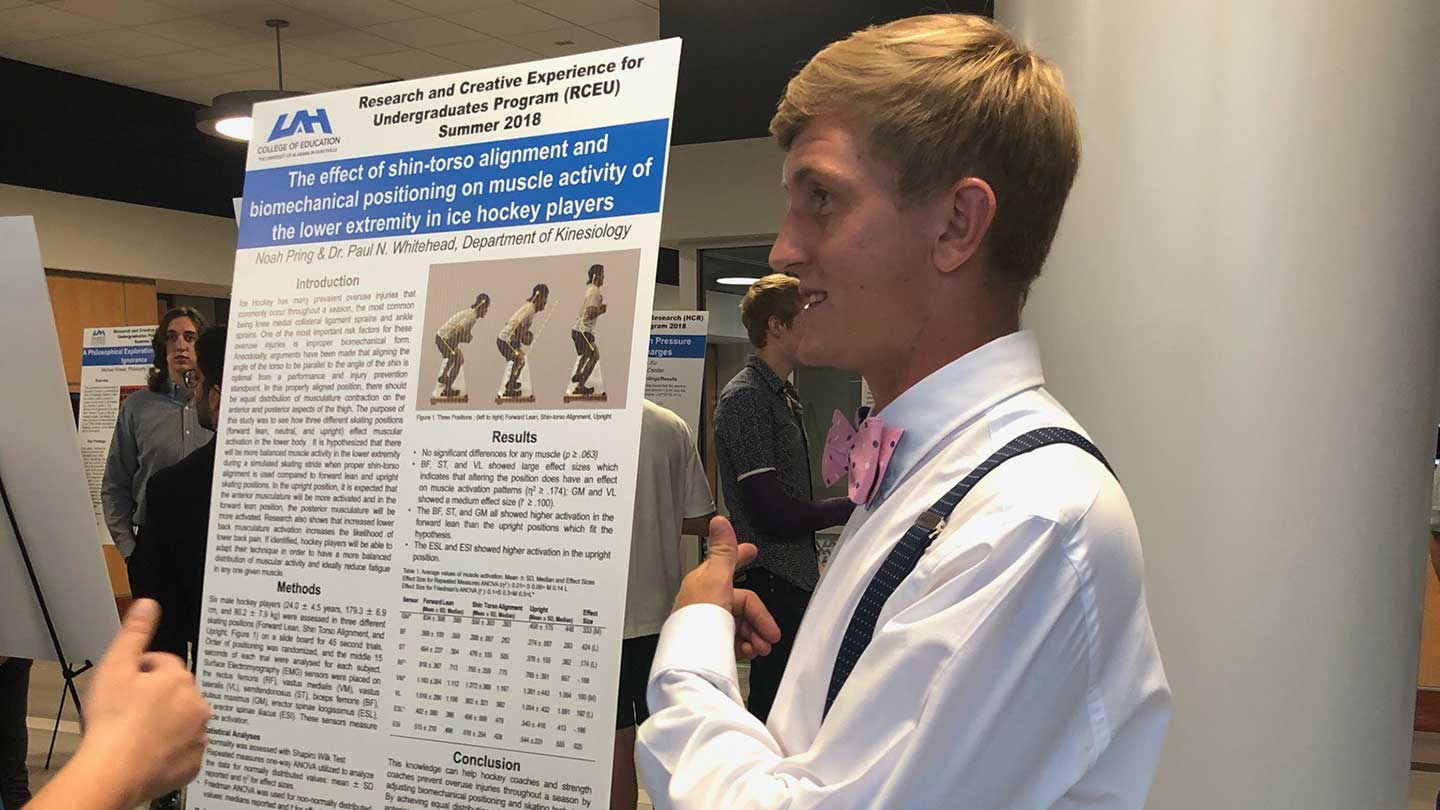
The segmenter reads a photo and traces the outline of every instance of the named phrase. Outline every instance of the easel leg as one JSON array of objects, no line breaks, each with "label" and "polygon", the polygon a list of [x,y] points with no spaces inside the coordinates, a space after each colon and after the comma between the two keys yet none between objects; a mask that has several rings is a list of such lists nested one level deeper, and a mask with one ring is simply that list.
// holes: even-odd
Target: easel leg
[{"label": "easel leg", "polygon": [[[44,768],[46,770],[50,769],[55,745],[64,708],[68,694],[67,690],[62,688],[61,700],[57,712],[55,722]],[[67,686],[70,684],[67,679]]]},{"label": "easel leg", "polygon": [[[66,690],[75,704],[77,713],[83,717],[81,703],[73,680],[94,665],[88,660],[78,669],[73,669],[63,650],[26,545],[21,532],[3,480],[0,480],[0,500],[7,514],[14,537],[29,575],[39,608],[42,614],[65,679]],[[49,769],[65,700],[65,691],[62,696],[45,768]]]}]

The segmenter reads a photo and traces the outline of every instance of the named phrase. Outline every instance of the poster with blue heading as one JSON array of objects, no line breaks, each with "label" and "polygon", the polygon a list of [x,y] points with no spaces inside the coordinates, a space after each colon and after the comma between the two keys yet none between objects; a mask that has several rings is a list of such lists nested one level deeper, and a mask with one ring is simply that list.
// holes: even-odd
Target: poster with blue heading
[{"label": "poster with blue heading", "polygon": [[587,808],[607,806],[641,409],[679,43],[678,39],[525,64],[293,98],[256,106],[241,211],[198,642],[198,678],[215,712],[204,766],[186,801],[191,808]]},{"label": "poster with blue heading", "polygon": [[676,413],[685,420],[698,444],[701,436],[700,425],[702,393],[708,331],[708,311],[657,311],[652,314],[646,384],[646,398]]},{"label": "poster with blue heading", "polygon": [[82,337],[81,382],[78,421],[81,455],[101,544],[113,545],[113,539],[106,525],[101,494],[106,463],[120,408],[130,394],[145,389],[154,354],[152,340],[156,327],[150,326],[89,327],[84,329]]}]

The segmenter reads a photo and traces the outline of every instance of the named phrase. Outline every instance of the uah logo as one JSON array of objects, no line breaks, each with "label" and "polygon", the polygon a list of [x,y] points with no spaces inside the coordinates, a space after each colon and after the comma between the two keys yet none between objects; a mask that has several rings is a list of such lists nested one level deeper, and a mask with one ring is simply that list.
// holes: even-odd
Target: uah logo
[{"label": "uah logo", "polygon": [[318,131],[327,134],[333,134],[326,110],[322,108],[315,108],[314,112],[302,109],[290,114],[288,122],[286,114],[282,113],[277,119],[267,142],[291,136],[299,132],[314,134]]},{"label": "uah logo", "polygon": [[92,329],[91,338],[91,343],[95,346],[101,346],[105,345],[107,336],[105,329],[101,328]]}]

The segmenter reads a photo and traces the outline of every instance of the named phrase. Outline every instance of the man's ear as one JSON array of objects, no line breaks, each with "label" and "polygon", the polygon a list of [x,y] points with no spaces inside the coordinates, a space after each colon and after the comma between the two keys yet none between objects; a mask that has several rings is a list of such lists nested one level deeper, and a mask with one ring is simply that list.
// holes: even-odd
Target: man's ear
[{"label": "man's ear", "polygon": [[978,253],[993,222],[996,210],[995,192],[984,179],[965,176],[941,193],[935,203],[941,227],[933,252],[934,262],[937,270],[947,273],[962,267]]},{"label": "man's ear", "polygon": [[771,315],[767,321],[767,333],[771,336],[780,336],[784,329],[784,326],[778,316]]}]

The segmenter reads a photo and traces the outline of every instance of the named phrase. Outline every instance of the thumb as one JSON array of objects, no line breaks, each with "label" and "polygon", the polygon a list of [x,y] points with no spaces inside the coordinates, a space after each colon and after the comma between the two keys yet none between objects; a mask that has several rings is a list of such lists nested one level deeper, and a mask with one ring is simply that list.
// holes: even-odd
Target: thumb
[{"label": "thumb", "polygon": [[739,544],[732,526],[728,519],[718,516],[712,519],[709,529],[708,546],[708,560],[713,568],[719,571],[715,576],[723,576],[727,581],[733,577],[737,568],[754,560],[757,552],[756,547],[751,543]]},{"label": "thumb", "polygon": [[125,615],[119,632],[105,655],[105,660],[128,660],[137,662],[144,653],[157,627],[160,615],[160,607],[156,601],[149,599],[140,599],[135,601]]},{"label": "thumb", "polygon": [[736,536],[732,525],[725,517],[717,516],[711,520],[709,529],[707,561],[711,569],[719,569],[718,577],[723,576],[727,581],[733,577],[739,558],[739,551]]}]

